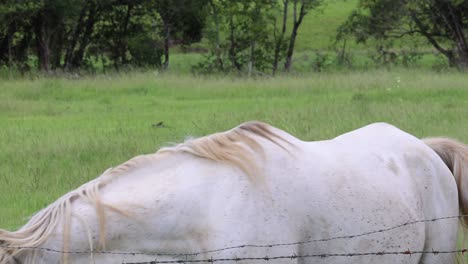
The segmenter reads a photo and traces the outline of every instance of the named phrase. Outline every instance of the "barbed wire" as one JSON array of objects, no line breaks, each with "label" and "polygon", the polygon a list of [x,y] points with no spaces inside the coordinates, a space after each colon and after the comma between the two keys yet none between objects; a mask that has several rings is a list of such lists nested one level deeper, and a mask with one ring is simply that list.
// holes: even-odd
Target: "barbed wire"
[{"label": "barbed wire", "polygon": [[[65,251],[57,249],[42,247],[28,247],[0,245],[0,248],[7,249],[20,249],[39,250],[62,254],[95,254],[118,255],[125,255],[134,256],[141,255],[159,257],[157,256],[176,257],[192,257],[200,255],[210,254],[234,249],[249,248],[271,248],[275,247],[301,245],[311,243],[327,242],[329,241],[343,239],[350,239],[374,234],[387,232],[393,230],[407,226],[422,223],[433,222],[452,219],[468,217],[468,213],[463,215],[448,216],[422,220],[409,221],[404,223],[387,228],[382,228],[377,230],[351,235],[336,236],[334,237],[309,240],[287,243],[263,244],[245,244],[204,251],[188,253],[154,253],[132,252],[104,251]],[[377,255],[383,255],[396,254],[397,252],[378,252],[374,253],[355,253],[333,254],[327,254],[330,256],[349,256],[368,255],[372,254]],[[455,253],[460,252],[464,253],[466,249],[451,251],[436,251],[439,253]],[[301,257],[308,258],[316,256],[327,256],[323,254],[317,254],[315,255],[305,255],[296,257],[296,258]],[[172,262],[153,262],[155,263],[184,263],[177,260]],[[410,251],[414,254],[422,254],[428,252],[418,251]],[[253,258],[241,259],[246,260],[264,259],[264,256],[259,258]],[[290,256],[280,256],[282,259],[292,257]],[[210,261],[197,260],[194,262],[208,262]],[[221,259],[217,261],[228,261],[228,260]],[[229,261],[235,261],[237,259],[229,259]],[[428,253],[435,253],[433,251]]]},{"label": "barbed wire", "polygon": [[408,222],[387,228],[380,229],[353,235],[349,235],[337,236],[329,238],[315,239],[289,243],[280,243],[264,245],[258,245],[248,244],[236,246],[227,247],[208,251],[199,252],[195,255],[214,253],[228,250],[232,249],[247,248],[269,248],[281,246],[289,246],[307,244],[311,243],[326,242],[334,240],[345,239],[350,239],[358,237],[366,236],[378,233],[382,233],[407,226],[420,223],[432,222],[451,219],[459,218],[468,217],[468,213],[467,215],[462,215],[441,217],[437,218],[422,220],[417,220]]},{"label": "barbed wire", "polygon": [[206,263],[225,262],[232,261],[230,262],[253,261],[268,261],[284,259],[290,259],[292,260],[297,259],[318,258],[341,257],[349,257],[372,256],[397,255],[409,255],[407,256],[422,254],[432,254],[436,255],[443,254],[449,254],[464,253],[468,252],[468,249],[464,248],[465,249],[453,250],[447,250],[437,251],[433,250],[429,251],[412,251],[408,250],[404,251],[388,251],[372,252],[350,253],[334,253],[312,254],[296,255],[296,254],[280,256],[268,257],[270,256],[260,257],[245,257],[223,258],[195,259],[191,260],[187,259],[183,260],[155,260],[144,262],[124,262],[121,264],[158,264],[181,263],[181,264],[188,263]]}]

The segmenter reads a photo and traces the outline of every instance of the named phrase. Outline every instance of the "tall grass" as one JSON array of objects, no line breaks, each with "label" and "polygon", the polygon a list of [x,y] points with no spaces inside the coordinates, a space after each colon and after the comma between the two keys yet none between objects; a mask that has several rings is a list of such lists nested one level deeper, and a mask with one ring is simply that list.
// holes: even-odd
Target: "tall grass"
[{"label": "tall grass", "polygon": [[[192,77],[150,72],[116,76],[110,75],[73,80],[62,78],[43,78],[2,80],[0,86],[0,227],[14,229],[22,225],[31,214],[50,203],[63,194],[97,176],[110,166],[115,166],[138,154],[153,152],[169,142],[178,142],[189,136],[199,136],[228,129],[248,120],[263,120],[281,128],[304,140],[317,140],[331,138],[345,132],[373,122],[389,122],[419,137],[445,135],[468,142],[468,77],[460,73],[437,74],[430,72],[404,70],[390,72],[382,71],[337,74],[331,73],[314,74],[292,77],[241,79],[230,77]],[[163,126],[154,125],[163,121]]]}]

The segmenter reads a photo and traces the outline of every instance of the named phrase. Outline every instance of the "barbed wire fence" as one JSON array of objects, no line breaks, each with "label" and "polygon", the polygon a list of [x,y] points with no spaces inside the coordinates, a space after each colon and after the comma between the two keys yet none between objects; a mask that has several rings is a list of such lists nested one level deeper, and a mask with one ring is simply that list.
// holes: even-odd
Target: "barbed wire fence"
[{"label": "barbed wire fence", "polygon": [[[154,257],[154,260],[143,262],[122,262],[122,264],[152,264],[175,263],[204,263],[227,262],[258,261],[268,261],[285,259],[289,259],[293,260],[298,259],[321,258],[342,257],[376,256],[393,255],[407,255],[409,256],[423,254],[431,254],[435,255],[444,254],[464,254],[468,252],[468,248],[463,248],[452,250],[439,250],[433,249],[429,250],[415,250],[389,251],[367,252],[326,253],[312,254],[295,254],[275,256],[246,256],[227,258],[211,258],[190,259],[197,256],[212,254],[235,249],[254,248],[270,248],[299,245],[324,242],[343,239],[351,239],[379,233],[384,233],[407,226],[423,223],[427,223],[453,219],[461,219],[468,217],[468,213],[464,215],[448,216],[429,219],[411,221],[389,227],[352,235],[347,235],[293,242],[287,243],[263,244],[245,244],[220,248],[211,250],[187,253],[153,253],[131,252],[103,251],[65,251],[57,249],[42,247],[23,247],[3,245],[0,244],[0,248],[7,249],[40,250],[60,254],[91,254],[95,255],[100,254],[111,255],[134,256],[143,256]],[[175,260],[157,260],[161,257],[171,257]]]},{"label": "barbed wire fence", "polygon": [[378,252],[372,252],[350,253],[338,253],[316,254],[311,254],[297,255],[295,254],[283,256],[277,256],[271,257],[267,256],[263,257],[245,257],[223,258],[196,259],[194,260],[174,260],[160,261],[156,259],[151,261],[143,262],[124,262],[121,264],[152,264],[175,263],[204,263],[227,262],[257,261],[270,261],[284,259],[289,259],[293,260],[297,259],[318,258],[343,257],[349,257],[369,256],[376,255],[374,256],[393,255],[408,255],[408,256],[420,254],[432,254],[436,255],[441,254],[451,254],[460,253],[464,254],[468,249],[462,249],[460,250],[434,251],[398,251],[384,252],[386,251]]}]

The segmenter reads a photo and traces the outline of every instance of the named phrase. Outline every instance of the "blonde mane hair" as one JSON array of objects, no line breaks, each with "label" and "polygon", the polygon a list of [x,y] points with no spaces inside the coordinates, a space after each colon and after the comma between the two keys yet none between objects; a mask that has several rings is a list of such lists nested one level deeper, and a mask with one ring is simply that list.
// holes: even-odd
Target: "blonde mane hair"
[{"label": "blonde mane hair", "polygon": [[[63,232],[63,262],[67,263],[70,244],[70,224],[72,216],[72,202],[78,198],[91,204],[95,207],[99,228],[98,249],[105,250],[106,221],[104,211],[109,210],[129,217],[128,213],[112,205],[104,203],[100,197],[99,189],[108,184],[116,177],[150,162],[154,162],[164,154],[185,153],[198,157],[235,166],[243,171],[255,183],[260,168],[253,157],[256,153],[264,157],[263,149],[258,140],[261,139],[269,141],[287,151],[287,146],[293,146],[288,141],[274,132],[272,127],[264,123],[256,122],[247,122],[229,131],[213,134],[209,136],[188,140],[181,144],[160,149],[157,153],[135,157],[117,167],[106,170],[101,176],[62,196],[56,201],[33,216],[28,223],[17,231],[13,232],[0,229],[0,264],[5,264],[14,260],[15,256],[26,250],[40,247],[57,229],[61,224]],[[91,255],[94,247],[90,233],[88,230],[88,239]],[[34,253],[26,259],[25,264],[34,263]]]}]

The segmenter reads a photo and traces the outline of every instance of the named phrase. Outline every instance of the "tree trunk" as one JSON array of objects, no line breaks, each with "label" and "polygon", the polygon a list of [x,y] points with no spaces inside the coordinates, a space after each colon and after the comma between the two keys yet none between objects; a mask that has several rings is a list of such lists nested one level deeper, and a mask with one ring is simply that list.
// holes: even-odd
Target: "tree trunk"
[{"label": "tree trunk", "polygon": [[466,50],[458,50],[458,59],[457,63],[460,68],[464,69],[468,69],[468,51]]},{"label": "tree trunk", "polygon": [[162,66],[163,70],[167,70],[169,66],[169,51],[170,39],[170,35],[171,27],[170,29],[169,21],[165,20],[164,21],[163,29],[164,31],[164,61]]},{"label": "tree trunk", "polygon": [[49,30],[46,25],[44,16],[41,11],[37,16],[35,20],[35,29],[36,45],[36,49],[38,60],[38,66],[39,70],[44,71],[42,72],[50,73],[51,68],[50,67],[50,52],[49,45],[50,39]]},{"label": "tree trunk", "polygon": [[229,57],[230,59],[233,67],[238,71],[241,71],[241,66],[237,60],[236,55],[236,45],[235,34],[234,36],[235,29],[234,24],[233,17],[231,14],[230,20],[230,24],[229,22],[230,28],[230,38]]},{"label": "tree trunk", "polygon": [[0,37],[0,61],[3,61],[7,63],[10,67],[13,59],[12,49],[13,37],[13,36],[16,31],[17,31],[16,26],[16,24],[13,20],[8,26],[8,28],[4,36]]},{"label": "tree trunk", "polygon": [[12,43],[13,35],[11,34],[10,36],[10,34],[6,37],[8,38],[7,43],[8,41],[8,67],[11,67],[12,65],[13,58],[12,57]]},{"label": "tree trunk", "polygon": [[254,67],[254,61],[255,45],[255,40],[251,40],[251,45],[250,57],[248,65],[248,77],[250,78],[252,74]]},{"label": "tree trunk", "polygon": [[22,26],[23,37],[22,38],[14,49],[15,51],[15,60],[20,63],[21,69],[22,72],[27,71],[30,69],[28,63],[27,65],[28,55],[28,49],[31,45],[31,42],[34,41],[33,38],[33,27],[32,25]]},{"label": "tree trunk", "polygon": [[220,33],[220,23],[219,14],[218,16],[219,11],[215,4],[211,1],[210,0],[210,5],[212,9],[212,13],[215,25],[215,36],[216,40],[215,41],[215,48],[216,64],[222,72],[224,70],[224,66],[223,61],[221,57]]},{"label": "tree trunk", "polygon": [[6,35],[0,36],[0,61],[7,61],[8,59],[8,34],[4,34]]},{"label": "tree trunk", "polygon": [[286,30],[287,18],[288,12],[288,8],[289,0],[283,0],[283,12],[282,29],[278,39],[277,40],[275,44],[274,60],[273,63],[272,72],[273,76],[275,75],[278,67],[279,59],[280,55],[281,47],[283,43],[284,37]]},{"label": "tree trunk", "polygon": [[446,57],[448,61],[450,66],[455,66],[458,64],[455,56],[454,55],[453,51],[444,49],[436,40],[433,36],[429,34],[428,30],[417,16],[416,12],[411,12],[410,15],[411,18],[415,23],[422,35],[432,44],[434,48]]},{"label": "tree trunk", "polygon": [[292,58],[294,50],[295,41],[297,34],[298,33],[293,30],[293,31],[291,34],[290,40],[286,55],[285,67],[285,71],[288,72],[290,71],[292,64]]},{"label": "tree trunk", "polygon": [[16,32],[16,23],[14,22],[10,25],[6,38],[7,38],[8,54],[8,66],[11,67],[13,62],[12,46],[14,33]]},{"label": "tree trunk", "polygon": [[85,21],[84,19],[89,8],[89,1],[87,1],[83,6],[80,12],[80,14],[74,30],[73,35],[70,41],[66,50],[64,65],[64,70],[68,70],[72,67],[73,57],[74,51],[78,42],[79,37],[83,32],[85,25]]},{"label": "tree trunk", "polygon": [[301,6],[299,14],[299,17],[297,17],[297,4],[298,0],[294,0],[294,4],[293,17],[294,21],[289,43],[286,55],[285,67],[285,71],[289,72],[291,68],[292,64],[292,58],[294,50],[295,43],[298,32],[299,27],[301,24],[306,13],[304,0],[301,1]]},{"label": "tree trunk", "polygon": [[51,38],[50,44],[51,50],[51,65],[54,70],[61,67],[62,54],[64,46],[65,38],[66,38],[65,27],[66,27],[63,22],[61,20],[60,24],[56,30]]},{"label": "tree trunk", "polygon": [[126,55],[128,50],[128,42],[126,38],[128,34],[128,28],[130,21],[131,15],[133,8],[133,4],[130,3],[126,4],[127,9],[125,15],[124,19],[119,25],[118,36],[116,48],[117,52],[117,55],[121,64],[124,65],[129,63],[129,61]]},{"label": "tree trunk", "polygon": [[79,44],[79,48],[75,53],[73,56],[72,65],[72,67],[76,68],[80,67],[83,61],[85,51],[91,40],[91,37],[94,31],[94,26],[97,21],[99,15],[98,11],[99,11],[97,6],[94,3],[90,5],[88,16],[86,21],[86,25],[85,30],[82,36],[81,40]]},{"label": "tree trunk", "polygon": [[458,52],[459,67],[463,68],[467,68],[468,66],[468,46],[466,37],[465,32],[463,29],[463,22],[461,18],[460,20],[460,15],[455,13],[452,8],[449,7],[453,23],[454,37],[455,35],[456,40],[457,54]]}]

